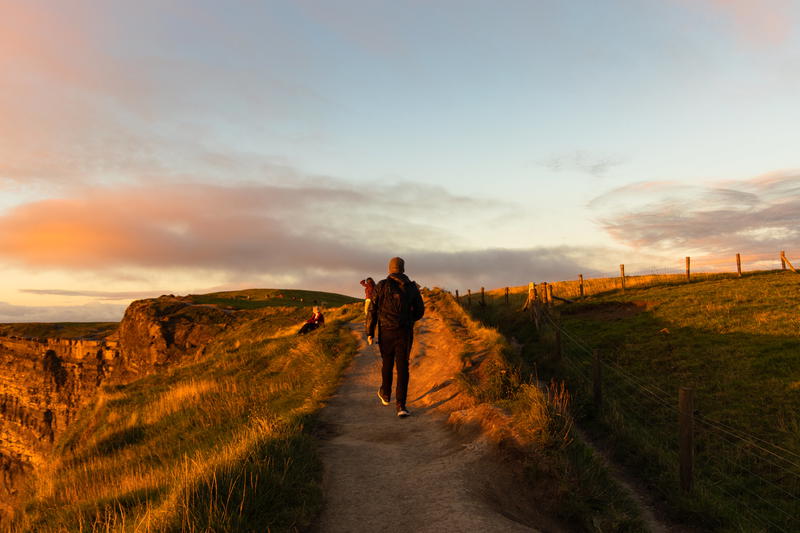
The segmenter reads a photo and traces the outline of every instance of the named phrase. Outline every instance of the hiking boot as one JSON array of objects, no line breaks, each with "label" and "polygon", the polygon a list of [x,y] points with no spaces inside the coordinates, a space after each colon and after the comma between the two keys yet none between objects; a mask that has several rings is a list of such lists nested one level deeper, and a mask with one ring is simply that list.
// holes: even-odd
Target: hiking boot
[{"label": "hiking boot", "polygon": [[405,408],[399,408],[397,411],[397,416],[402,418],[410,416],[410,412]]},{"label": "hiking boot", "polygon": [[381,390],[379,389],[377,393],[378,396],[381,402],[384,406],[388,406],[390,404],[390,400],[389,398],[384,396]]}]

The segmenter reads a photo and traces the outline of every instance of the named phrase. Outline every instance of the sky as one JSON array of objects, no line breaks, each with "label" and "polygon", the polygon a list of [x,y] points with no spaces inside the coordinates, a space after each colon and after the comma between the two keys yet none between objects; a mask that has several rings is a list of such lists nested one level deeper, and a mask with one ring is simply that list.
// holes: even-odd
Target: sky
[{"label": "sky", "polygon": [[791,0],[658,0],[392,1],[0,0],[0,313],[0,321],[119,320],[131,299],[252,287],[317,289],[361,296],[360,278],[384,276],[389,257],[403,256],[409,276],[425,286],[467,290],[610,274],[626,263],[626,274],[679,271],[688,255],[697,269],[733,269],[737,251],[748,268],[774,268],[780,250],[800,258],[800,4]]}]

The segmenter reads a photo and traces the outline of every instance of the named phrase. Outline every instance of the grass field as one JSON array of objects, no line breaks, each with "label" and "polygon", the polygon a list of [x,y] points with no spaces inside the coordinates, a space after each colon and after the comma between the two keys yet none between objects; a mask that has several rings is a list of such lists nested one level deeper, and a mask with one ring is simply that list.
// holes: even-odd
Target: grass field
[{"label": "grass field", "polygon": [[320,466],[311,432],[317,410],[337,384],[341,372],[357,348],[355,339],[343,323],[360,313],[359,305],[327,310],[327,326],[307,336],[279,335],[287,323],[306,319],[306,308],[276,314],[275,310],[254,311],[250,320],[228,330],[211,344],[202,359],[121,386],[105,387],[57,442],[50,467],[38,473],[24,498],[24,504],[12,527],[16,531],[288,531],[306,528],[321,507]]},{"label": "grass field", "polygon": [[256,309],[266,307],[285,307],[289,306],[306,307],[321,305],[325,307],[337,307],[359,301],[359,299],[339,294],[295,289],[249,289],[244,290],[213,293],[202,295],[189,295],[188,298],[197,303],[204,304],[212,304],[224,307],[232,307],[238,309]]},{"label": "grass field", "polygon": [[[242,309],[260,309],[268,307],[290,308],[294,307],[307,308],[318,304],[326,308],[334,308],[361,301],[360,299],[340,294],[316,291],[293,289],[248,289],[196,295],[191,295],[184,297],[187,301],[198,304],[214,305],[225,308]],[[16,336],[28,338],[67,338],[102,339],[114,333],[119,326],[119,322],[60,322],[58,323],[12,323],[0,324],[0,336]]]},{"label": "grass field", "polygon": [[[580,422],[615,450],[617,458],[631,466],[653,489],[667,499],[678,518],[715,531],[797,531],[800,525],[800,349],[798,303],[800,299],[800,276],[789,272],[768,272],[740,278],[724,277],[686,284],[673,281],[664,286],[606,292],[579,303],[556,306],[564,353],[561,361],[553,357],[554,329],[546,328],[537,334],[526,314],[519,312],[522,296],[512,295],[512,305],[506,306],[501,292],[494,291],[487,307],[473,306],[474,314],[526,343],[526,356],[543,375],[553,374],[566,377],[575,395],[575,409]],[[686,386],[695,390],[696,470],[694,490],[686,495],[677,489],[677,388]],[[591,403],[592,350],[598,349],[604,363],[604,404],[599,410]]]},{"label": "grass field", "polygon": [[[465,394],[477,405],[498,407],[510,418],[515,442],[523,448],[517,455],[522,472],[535,493],[533,504],[540,510],[558,518],[568,525],[570,531],[607,531],[635,533],[648,531],[638,509],[627,493],[609,477],[606,467],[591,450],[572,431],[572,418],[569,413],[570,397],[559,383],[551,383],[549,387],[539,387],[532,380],[516,350],[494,327],[484,325],[473,319],[451,297],[434,289],[428,303],[442,312],[456,336],[452,347],[458,347],[465,362],[474,358],[480,361],[478,365],[468,364],[456,378]],[[484,427],[493,428],[491,417]],[[505,444],[505,450],[510,451],[513,446]]]},{"label": "grass field", "polygon": [[0,336],[15,336],[29,338],[70,338],[101,339],[106,337],[115,331],[120,324],[116,322],[103,322],[99,323],[87,322],[63,322],[61,323],[18,323],[0,324]]}]

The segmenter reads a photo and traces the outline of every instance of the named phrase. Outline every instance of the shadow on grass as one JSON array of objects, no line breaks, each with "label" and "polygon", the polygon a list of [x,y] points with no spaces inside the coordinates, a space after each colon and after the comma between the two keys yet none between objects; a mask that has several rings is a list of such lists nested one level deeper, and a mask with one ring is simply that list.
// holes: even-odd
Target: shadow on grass
[{"label": "shadow on grass", "polygon": [[137,444],[143,441],[145,437],[145,428],[141,425],[135,425],[135,426],[117,431],[111,434],[107,437],[96,444],[95,451],[96,455],[106,456],[110,455],[125,447]]},{"label": "shadow on grass", "polygon": [[267,439],[257,443],[243,459],[216,469],[210,477],[196,482],[184,493],[179,504],[179,523],[172,524],[172,531],[183,531],[189,528],[202,531],[285,531],[308,528],[322,502],[321,479],[322,467],[315,451],[315,440],[308,435],[298,434],[292,436]]}]

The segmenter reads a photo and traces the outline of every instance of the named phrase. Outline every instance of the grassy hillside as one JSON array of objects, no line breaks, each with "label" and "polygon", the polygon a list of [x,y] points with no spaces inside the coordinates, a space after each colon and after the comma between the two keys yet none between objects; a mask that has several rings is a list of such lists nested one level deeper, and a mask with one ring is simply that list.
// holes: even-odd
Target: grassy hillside
[{"label": "grassy hillside", "polygon": [[202,358],[121,386],[105,387],[56,444],[53,464],[38,475],[25,497],[25,504],[13,527],[19,531],[283,531],[305,528],[321,507],[320,466],[309,430],[322,401],[335,389],[341,371],[356,349],[355,338],[342,324],[359,313],[358,305],[326,312],[327,326],[304,337],[293,336],[294,326],[307,316],[306,308],[254,311],[247,321],[229,329],[209,346]]},{"label": "grassy hillside", "polygon": [[106,337],[115,331],[119,324],[115,322],[63,322],[59,323],[18,323],[0,324],[0,336],[14,336],[30,338],[70,338],[101,339]]},{"label": "grassy hillside", "polygon": [[[197,295],[189,295],[182,298],[193,303],[219,306],[224,308],[241,309],[259,309],[267,307],[279,307],[283,308],[298,307],[307,308],[316,305],[321,305],[325,308],[338,307],[360,301],[360,299],[340,294],[317,291],[290,289],[246,289],[248,290],[229,291]],[[15,336],[31,338],[69,338],[102,339],[114,333],[119,326],[119,322],[59,322],[57,323],[14,323],[0,324],[0,336]]]},{"label": "grassy hillside", "polygon": [[197,303],[218,305],[224,307],[232,307],[238,309],[256,309],[266,307],[284,307],[288,306],[307,307],[315,305],[323,305],[327,307],[336,307],[360,301],[356,298],[334,293],[291,289],[249,289],[247,290],[219,292],[202,295],[191,295],[187,297]]},{"label": "grassy hillside", "polygon": [[[527,356],[543,373],[565,376],[576,396],[579,418],[599,437],[605,437],[620,459],[630,464],[651,487],[669,500],[681,517],[709,529],[725,531],[796,531],[800,524],[800,348],[797,307],[800,296],[800,276],[785,271],[746,276],[612,292],[588,298],[582,303],[556,306],[557,325],[562,331],[563,358],[554,357],[554,327],[545,327],[537,334],[527,315],[498,298],[485,308],[473,307],[475,315],[526,342]],[[696,470],[694,491],[684,495],[677,487],[677,388],[686,386],[695,390]],[[592,354],[593,349],[599,350],[604,370],[604,405],[598,409],[592,403]]]},{"label": "grassy hillside", "polygon": [[529,498],[523,505],[535,504],[537,511],[556,517],[572,531],[644,532],[647,528],[629,494],[611,479],[604,465],[573,431],[573,422],[569,413],[570,397],[561,384],[555,382],[541,388],[533,380],[533,374],[521,359],[521,355],[495,328],[486,326],[472,319],[450,295],[435,289],[427,293],[428,305],[442,314],[446,329],[452,337],[447,340],[449,349],[456,350],[464,365],[456,380],[466,397],[470,399],[471,408],[459,411],[450,420],[456,423],[478,420],[487,437],[498,442],[506,454],[512,455],[529,490],[519,484],[515,491]]}]

